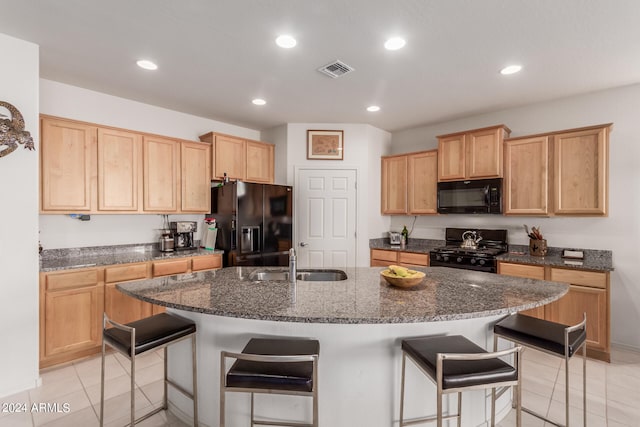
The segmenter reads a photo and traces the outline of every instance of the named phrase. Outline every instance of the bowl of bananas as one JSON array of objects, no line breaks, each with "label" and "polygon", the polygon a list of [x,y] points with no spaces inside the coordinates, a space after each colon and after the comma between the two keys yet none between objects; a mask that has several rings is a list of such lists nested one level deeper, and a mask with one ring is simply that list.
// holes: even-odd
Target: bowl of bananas
[{"label": "bowl of bananas", "polygon": [[409,269],[405,267],[395,265],[391,265],[386,269],[380,272],[381,276],[390,284],[397,287],[406,288],[415,286],[421,283],[425,277],[425,273]]}]

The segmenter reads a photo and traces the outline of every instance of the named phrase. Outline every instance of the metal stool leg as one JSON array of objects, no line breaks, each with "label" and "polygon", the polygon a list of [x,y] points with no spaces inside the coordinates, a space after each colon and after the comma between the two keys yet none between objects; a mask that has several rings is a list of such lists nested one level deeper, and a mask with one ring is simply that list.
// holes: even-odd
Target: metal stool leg
[{"label": "metal stool leg", "polygon": [[458,394],[458,399],[457,426],[460,427],[461,427],[461,419],[462,401],[462,394],[460,391]]},{"label": "metal stool leg", "polygon": [[402,355],[402,363],[401,380],[401,384],[400,407],[400,420],[399,427],[403,427],[404,423],[403,416],[404,398],[405,376],[406,355],[405,354],[403,350]]},{"label": "metal stool leg", "polygon": [[101,386],[100,409],[100,427],[102,427],[104,423],[104,393],[105,371],[105,343],[103,340],[102,344],[101,363]]},{"label": "metal stool leg", "polygon": [[254,394],[252,391],[251,396],[251,427],[254,427]]},{"label": "metal stool leg", "polygon": [[195,333],[192,337],[192,359],[193,379],[192,384],[193,388],[192,393],[193,400],[194,422],[194,427],[198,427],[199,422],[198,421],[198,414],[197,393],[198,395],[197,388],[197,356],[196,337]]},{"label": "metal stool leg", "polygon": [[587,425],[587,415],[586,406],[587,402],[586,391],[587,386],[586,385],[586,361],[587,363],[586,356],[586,341],[583,345],[582,349],[583,367],[583,426],[586,427]]},{"label": "metal stool leg", "polygon": [[219,393],[220,407],[219,413],[220,413],[219,427],[225,427],[225,383],[226,379],[225,364],[225,356],[223,351],[220,356],[220,389]]},{"label": "metal stool leg", "polygon": [[[131,416],[130,414],[131,420],[131,427],[134,427],[135,423],[135,355],[132,355],[131,360],[131,373],[130,377],[131,385]],[[132,352],[135,347],[136,346],[132,345]],[[134,335],[132,332],[132,336]]]}]

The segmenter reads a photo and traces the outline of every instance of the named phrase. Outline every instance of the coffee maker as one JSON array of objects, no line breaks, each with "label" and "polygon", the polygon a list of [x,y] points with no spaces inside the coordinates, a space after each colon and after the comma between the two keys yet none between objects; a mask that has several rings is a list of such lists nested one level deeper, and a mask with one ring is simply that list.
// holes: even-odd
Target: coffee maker
[{"label": "coffee maker", "polygon": [[197,231],[197,222],[193,221],[178,221],[174,222],[170,222],[170,229],[172,233],[174,241],[174,249],[179,250],[196,249],[196,248],[193,236],[195,231]]}]

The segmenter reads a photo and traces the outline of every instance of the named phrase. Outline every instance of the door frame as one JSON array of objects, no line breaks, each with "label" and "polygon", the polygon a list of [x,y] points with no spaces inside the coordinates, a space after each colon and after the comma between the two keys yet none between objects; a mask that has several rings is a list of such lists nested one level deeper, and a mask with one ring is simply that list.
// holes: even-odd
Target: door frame
[{"label": "door frame", "polygon": [[293,247],[297,250],[299,243],[298,239],[299,233],[298,231],[299,223],[297,204],[299,199],[300,171],[305,170],[310,170],[353,171],[355,172],[355,227],[354,232],[357,234],[354,236],[355,244],[355,254],[354,252],[355,263],[354,267],[358,267],[358,254],[359,250],[358,237],[360,233],[358,217],[359,213],[358,204],[358,188],[357,183],[359,179],[359,171],[357,166],[353,165],[330,165],[323,167],[319,166],[301,165],[294,165],[294,201],[293,218],[295,226],[294,228]]}]

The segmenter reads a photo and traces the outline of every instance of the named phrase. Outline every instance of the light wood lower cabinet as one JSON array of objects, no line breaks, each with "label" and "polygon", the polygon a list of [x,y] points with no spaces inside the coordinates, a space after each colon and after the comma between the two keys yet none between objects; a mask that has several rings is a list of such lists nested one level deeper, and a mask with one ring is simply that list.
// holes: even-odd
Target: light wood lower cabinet
[{"label": "light wood lower cabinet", "polygon": [[542,307],[521,312],[525,314],[568,325],[578,324],[583,318],[583,313],[587,314],[587,354],[591,357],[610,362],[610,285],[608,272],[593,271],[553,267],[547,267],[504,262],[498,262],[498,273],[514,276],[562,282],[570,284],[569,292],[559,300]]},{"label": "light wood lower cabinet", "polygon": [[152,315],[152,304],[143,301],[129,296],[117,290],[116,284],[129,281],[144,279],[149,277],[149,267],[147,262],[141,263],[129,264],[107,267],[105,269],[105,311],[109,318],[119,323],[127,323],[147,317]]},{"label": "light wood lower cabinet", "polygon": [[422,253],[418,253],[390,250],[371,249],[370,260],[370,266],[374,267],[375,266],[387,267],[391,264],[401,265],[406,267],[429,266],[429,254]]},{"label": "light wood lower cabinet", "polygon": [[70,271],[63,271],[40,274],[40,367],[42,368],[99,352],[101,344],[101,321],[104,308],[104,286],[102,269],[81,269]]},{"label": "light wood lower cabinet", "polygon": [[221,254],[214,254],[168,260],[115,265],[98,268],[64,270],[40,274],[40,369],[100,352],[101,344],[103,311],[116,322],[126,323],[166,311],[164,307],[154,305],[123,294],[116,287],[117,283],[143,279],[168,274],[177,274],[170,271],[184,272],[208,270],[221,268]]}]

